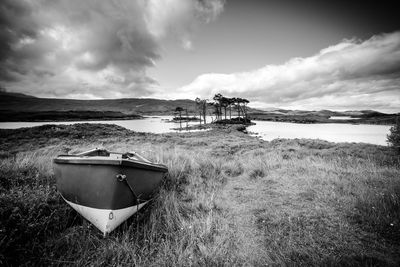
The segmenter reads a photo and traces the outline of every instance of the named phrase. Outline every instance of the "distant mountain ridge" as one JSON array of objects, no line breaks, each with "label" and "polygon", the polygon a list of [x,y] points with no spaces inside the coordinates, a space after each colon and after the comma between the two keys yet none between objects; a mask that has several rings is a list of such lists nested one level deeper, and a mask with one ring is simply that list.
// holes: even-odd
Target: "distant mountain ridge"
[{"label": "distant mountain ridge", "polygon": [[[0,89],[0,121],[38,121],[44,119],[52,121],[51,114],[54,113],[54,120],[67,120],[76,118],[82,120],[86,119],[81,116],[87,116],[87,119],[125,119],[136,118],[141,115],[173,115],[177,106],[188,110],[190,116],[197,115],[196,104],[194,100],[185,99],[171,100],[167,100],[148,98],[126,98],[118,99],[88,100],[41,98],[18,93],[10,93]],[[366,110],[356,111],[352,110],[343,112],[326,110],[314,111],[277,109],[271,109],[265,111],[248,107],[248,113],[252,119],[270,120],[275,121],[288,121],[304,123],[314,123],[325,122],[332,116],[345,116],[362,118],[367,122],[373,122],[379,120],[379,123],[391,123],[398,114],[387,114],[371,110]]]},{"label": "distant mountain ridge", "polygon": [[24,98],[38,98],[34,96],[33,96],[20,93],[17,93],[7,92],[3,89],[0,88],[0,97],[8,97],[8,96]]},{"label": "distant mountain ridge", "polygon": [[195,111],[195,101],[186,99],[174,100],[165,100],[146,98],[131,98],[115,99],[93,100],[60,99],[54,98],[40,98],[32,97],[27,95],[14,93],[0,92],[0,111],[17,112],[37,112],[60,111],[98,111],[102,112],[106,111],[117,112],[121,112],[128,115],[136,114],[143,115],[166,114],[172,114],[178,106],[189,109],[187,111],[194,113]]}]

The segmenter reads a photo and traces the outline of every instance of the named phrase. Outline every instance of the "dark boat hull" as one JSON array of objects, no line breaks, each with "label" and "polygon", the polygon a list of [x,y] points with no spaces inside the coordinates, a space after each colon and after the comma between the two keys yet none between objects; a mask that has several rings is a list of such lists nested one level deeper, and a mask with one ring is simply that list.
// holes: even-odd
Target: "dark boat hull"
[{"label": "dark boat hull", "polygon": [[85,156],[76,156],[70,155],[60,156],[54,159],[54,171],[58,190],[67,203],[76,210],[83,216],[90,221],[105,234],[110,232],[145,205],[152,197],[162,181],[167,169],[164,165],[156,164],[146,161],[135,159],[124,159],[118,156],[123,154],[113,154],[117,157]]},{"label": "dark boat hull", "polygon": [[[138,202],[144,201],[150,199],[155,190],[159,185],[163,176],[163,172],[152,171],[112,165],[57,164],[57,162],[54,167],[55,174],[57,178],[57,186],[59,191],[65,199],[74,203],[94,208],[109,209],[120,209],[139,204]],[[126,175],[126,182],[118,180],[117,175]],[[127,184],[131,185],[131,189]]]}]

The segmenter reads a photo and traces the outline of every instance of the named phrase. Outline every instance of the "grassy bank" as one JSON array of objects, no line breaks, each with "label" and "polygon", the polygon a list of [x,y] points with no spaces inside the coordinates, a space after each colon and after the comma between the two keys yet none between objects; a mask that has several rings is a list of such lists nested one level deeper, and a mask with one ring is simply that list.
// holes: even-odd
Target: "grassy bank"
[{"label": "grassy bank", "polygon": [[[68,126],[45,126],[15,130],[0,130],[0,265],[98,265],[102,266],[125,265],[161,266],[216,265],[224,266],[277,264],[282,265],[300,264],[309,266],[332,265],[400,265],[400,161],[385,147],[362,144],[336,144],[323,141],[305,140],[278,140],[264,142],[228,127],[202,132],[157,135],[132,132],[114,125],[83,124]],[[56,190],[51,161],[57,154],[77,152],[99,146],[116,151],[137,151],[152,160],[168,165],[169,173],[156,199],[136,216],[130,219],[106,238],[63,202]]]}]

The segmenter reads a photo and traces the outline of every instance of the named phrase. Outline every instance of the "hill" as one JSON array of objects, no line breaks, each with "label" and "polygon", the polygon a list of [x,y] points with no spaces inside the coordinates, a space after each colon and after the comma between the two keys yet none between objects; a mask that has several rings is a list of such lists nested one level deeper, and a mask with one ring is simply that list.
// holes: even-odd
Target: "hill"
[{"label": "hill", "polygon": [[[101,120],[132,119],[139,118],[144,115],[150,116],[155,115],[173,115],[176,107],[181,107],[188,110],[190,116],[197,115],[196,106],[195,101],[187,99],[171,100],[167,100],[147,98],[130,98],[116,99],[94,100],[61,99],[49,98],[39,98],[23,94],[6,92],[0,89],[0,121],[59,121],[82,120]],[[250,108],[247,109],[251,120],[259,120],[278,121],[302,123],[332,123],[336,122],[345,123],[391,124],[394,124],[400,114],[386,114],[371,110],[337,112],[328,110],[313,111],[297,110],[273,109],[266,111]],[[339,119],[332,119],[332,117],[343,117]]]},{"label": "hill", "polygon": [[20,94],[0,92],[0,121],[45,121],[68,120],[105,119],[129,119],[138,118],[142,115],[172,115],[178,106],[188,109],[189,114],[195,114],[195,102],[191,100],[167,100],[139,98],[96,100],[55,99],[49,98],[38,98]]},{"label": "hill", "polygon": [[20,93],[18,93],[6,92],[5,90],[0,87],[0,96],[1,98],[5,97],[6,98],[12,96],[10,97],[26,98],[37,98],[33,96]]},{"label": "hill", "polygon": [[42,98],[29,97],[24,95],[24,97],[14,94],[6,93],[2,93],[0,100],[1,111],[28,112],[59,111],[108,111],[121,112],[125,114],[156,114],[173,113],[173,112],[177,106],[186,107],[191,111],[194,110],[195,103],[191,100],[165,100],[141,98],[110,99],[104,100],[86,100],[64,99]]},{"label": "hill", "polygon": [[[10,93],[2,91],[0,95],[0,121],[37,121],[93,119],[131,119],[135,116],[152,115],[173,115],[177,106],[188,110],[190,116],[197,114],[195,101],[187,99],[171,100],[167,100],[147,98],[133,98],[94,100],[61,99],[49,98],[38,98],[16,93]],[[249,111],[255,112],[260,111],[249,107]],[[54,113],[54,116],[50,115]]]}]

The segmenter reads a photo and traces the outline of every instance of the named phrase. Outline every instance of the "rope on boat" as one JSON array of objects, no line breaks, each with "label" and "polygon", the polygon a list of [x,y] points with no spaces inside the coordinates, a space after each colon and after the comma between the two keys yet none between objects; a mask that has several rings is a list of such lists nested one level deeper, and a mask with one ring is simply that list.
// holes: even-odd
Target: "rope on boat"
[{"label": "rope on boat", "polygon": [[136,201],[136,205],[137,209],[135,213],[136,215],[136,223],[137,235],[135,236],[138,236],[138,213],[139,209],[140,199],[136,194],[126,178],[126,175],[122,174],[117,174],[116,177],[117,178],[119,182],[125,182],[127,186],[128,186],[134,197]]},{"label": "rope on boat", "polygon": [[116,177],[117,178],[119,182],[125,182],[125,183],[128,187],[133,195],[136,201],[136,205],[139,205],[140,203],[140,199],[138,195],[137,197],[137,195],[133,189],[133,188],[128,181],[126,177],[126,175],[122,174],[117,174]]}]

